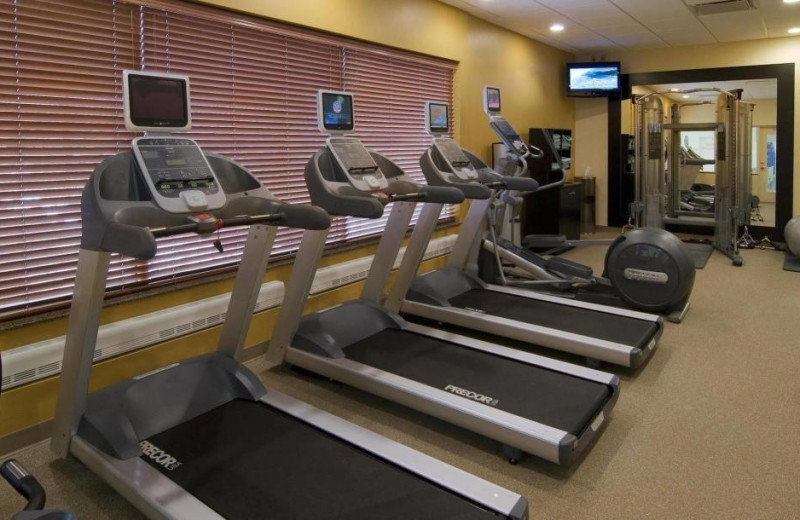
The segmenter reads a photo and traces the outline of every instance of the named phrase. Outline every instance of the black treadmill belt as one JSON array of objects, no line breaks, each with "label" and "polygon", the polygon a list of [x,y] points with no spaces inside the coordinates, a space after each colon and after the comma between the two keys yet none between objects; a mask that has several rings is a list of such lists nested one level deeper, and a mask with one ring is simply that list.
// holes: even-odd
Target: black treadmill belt
[{"label": "black treadmill belt", "polygon": [[472,289],[453,298],[449,301],[454,307],[476,309],[491,315],[587,336],[644,349],[659,330],[657,324],[653,322],[586,309],[564,305],[483,289]]},{"label": "black treadmill belt", "polygon": [[610,389],[606,385],[459,346],[455,344],[407,331],[386,329],[345,348],[347,358],[439,389],[448,390],[459,395],[452,387],[475,393],[471,398],[476,401],[481,396],[498,402],[489,406],[578,435],[585,429],[610,396]]},{"label": "black treadmill belt", "polygon": [[309,520],[402,519],[497,519],[495,515],[460,497],[316,428],[261,403],[236,400],[146,440],[176,459],[182,465],[170,471],[143,455],[144,460],[224,517],[231,519]]}]

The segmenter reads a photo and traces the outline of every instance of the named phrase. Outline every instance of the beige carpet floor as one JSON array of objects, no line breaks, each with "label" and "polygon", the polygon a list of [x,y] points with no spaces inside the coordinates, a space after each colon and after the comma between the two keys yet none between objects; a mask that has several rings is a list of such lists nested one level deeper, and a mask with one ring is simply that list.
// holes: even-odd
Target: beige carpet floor
[{"label": "beige carpet floor", "polygon": [[[698,271],[691,311],[682,325],[668,324],[658,349],[648,364],[634,372],[603,366],[622,377],[621,397],[608,425],[588,454],[569,470],[529,457],[516,466],[508,465],[493,442],[389,402],[340,385],[298,375],[284,368],[266,372],[260,362],[250,363],[268,385],[520,493],[529,500],[532,519],[800,519],[800,275],[781,271],[783,255],[768,251],[744,251],[745,267],[735,268],[720,253],[714,253],[705,270]],[[126,502],[74,460],[56,461],[43,443],[16,454],[47,486],[50,507],[69,507],[83,520],[104,519],[123,520],[141,518]],[[4,487],[0,491],[0,518],[7,518],[22,502]],[[601,267],[603,248],[584,248],[569,255]],[[273,518],[266,510],[261,517]]]}]

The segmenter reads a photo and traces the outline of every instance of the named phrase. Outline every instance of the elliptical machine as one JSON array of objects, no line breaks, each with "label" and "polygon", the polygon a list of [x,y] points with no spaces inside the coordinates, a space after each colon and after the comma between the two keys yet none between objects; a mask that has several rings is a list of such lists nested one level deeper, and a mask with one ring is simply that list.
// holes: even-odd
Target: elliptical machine
[{"label": "elliptical machine", "polygon": [[[695,279],[694,263],[684,244],[674,235],[662,229],[652,228],[632,229],[612,240],[568,240],[562,235],[531,235],[515,240],[514,227],[523,200],[517,193],[498,193],[490,215],[489,232],[483,241],[479,260],[480,276],[491,283],[555,292],[560,296],[570,296],[581,301],[627,308],[645,312],[663,314],[672,322],[681,322],[689,308],[689,299]],[[528,174],[528,161],[542,156],[523,143],[519,135],[500,114],[500,91],[494,87],[484,87],[484,104],[491,126],[508,150],[509,159],[516,163],[515,177]],[[596,276],[591,267],[557,256],[544,256],[536,251],[554,252],[583,245],[609,245],[602,275]],[[566,175],[561,165],[561,159],[549,133],[542,131],[558,165],[539,181],[539,191],[562,186]],[[511,239],[501,237],[505,222]],[[506,205],[512,210],[506,222]]]}]

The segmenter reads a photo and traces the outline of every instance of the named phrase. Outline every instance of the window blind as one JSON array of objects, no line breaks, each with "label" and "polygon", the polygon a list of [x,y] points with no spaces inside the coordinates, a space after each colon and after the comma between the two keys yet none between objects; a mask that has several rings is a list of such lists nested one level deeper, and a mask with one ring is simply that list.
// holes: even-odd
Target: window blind
[{"label": "window blind", "polygon": [[[425,133],[424,102],[429,101],[443,101],[451,104],[453,93],[452,69],[388,53],[377,53],[359,49],[346,49],[343,54],[346,72],[344,79],[345,88],[355,95],[356,135],[366,146],[382,153],[394,161],[407,173],[420,182],[425,182],[418,160],[431,142],[431,137]],[[384,227],[390,211],[388,206],[383,218],[378,220],[348,219],[346,230],[348,240],[379,233]],[[423,205],[417,205],[412,223],[416,221]],[[450,216],[452,209],[448,207],[443,213],[445,218]]]},{"label": "window blind", "polygon": [[[127,150],[134,135],[124,130],[121,73],[125,68],[188,74],[191,80],[193,129],[189,133],[206,151],[226,155],[248,168],[279,198],[296,204],[309,202],[302,171],[313,152],[325,143],[316,125],[316,91],[321,88],[350,90],[356,94],[357,134],[367,145],[387,155],[420,180],[418,159],[431,140],[424,132],[423,102],[432,98],[452,102],[453,63],[187,3],[174,1],[68,0],[14,0],[0,3],[0,220],[5,224],[0,232],[0,317],[8,318],[67,303],[72,292],[80,234],[80,193],[93,168],[107,156]],[[181,280],[188,276],[230,268],[238,262],[247,232],[243,230],[222,230],[223,253],[219,253],[208,240],[187,234],[159,240],[159,254],[148,262],[113,257],[108,287],[128,291]],[[328,242],[333,246],[379,234],[385,222],[336,218]],[[273,255],[288,255],[296,251],[301,232],[284,229],[278,234]]]},{"label": "window blind", "polygon": [[[121,70],[135,66],[133,7],[108,2],[66,2],[38,0],[0,2],[0,223],[0,310],[34,306],[42,302],[65,299],[71,295],[80,238],[80,193],[92,169],[106,157],[124,149],[129,141],[122,120],[121,94]],[[116,258],[111,266],[110,277],[117,280],[123,274],[131,280],[141,273],[135,262]]]}]

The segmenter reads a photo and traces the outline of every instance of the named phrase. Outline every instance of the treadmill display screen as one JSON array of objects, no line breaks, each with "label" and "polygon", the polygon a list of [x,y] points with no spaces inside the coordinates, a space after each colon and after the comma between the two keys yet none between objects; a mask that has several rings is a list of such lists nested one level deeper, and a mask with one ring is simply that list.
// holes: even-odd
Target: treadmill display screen
[{"label": "treadmill display screen", "polygon": [[462,149],[454,140],[447,138],[441,138],[436,140],[436,146],[445,158],[453,167],[461,168],[469,167],[471,163],[469,159],[465,154]]},{"label": "treadmill display screen", "polygon": [[140,127],[175,128],[184,128],[188,122],[188,95],[186,82],[181,79],[177,79],[131,74],[128,78],[130,113],[130,121]]},{"label": "treadmill display screen", "polygon": [[447,104],[437,103],[428,103],[428,119],[429,131],[432,133],[447,133],[449,130],[449,112]]},{"label": "treadmill display screen", "polygon": [[178,198],[181,191],[188,189],[198,190],[208,195],[216,193],[220,190],[202,152],[196,143],[188,139],[172,138],[146,138],[138,140],[136,147],[144,165],[144,172],[149,176],[160,195],[169,198]]},{"label": "treadmill display screen", "polygon": [[351,175],[356,174],[371,174],[378,170],[378,166],[363,144],[355,139],[339,139],[331,141],[330,146],[345,168]]},{"label": "treadmill display screen", "polygon": [[353,107],[353,100],[352,96],[345,94],[323,92],[321,102],[323,125],[326,130],[337,131],[348,131],[353,130],[354,126]]}]

